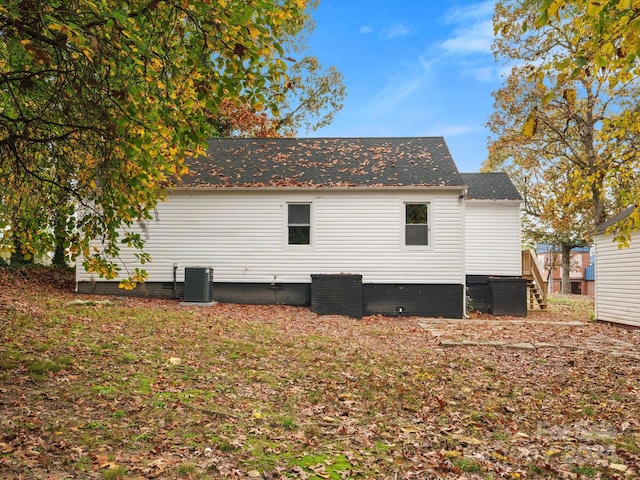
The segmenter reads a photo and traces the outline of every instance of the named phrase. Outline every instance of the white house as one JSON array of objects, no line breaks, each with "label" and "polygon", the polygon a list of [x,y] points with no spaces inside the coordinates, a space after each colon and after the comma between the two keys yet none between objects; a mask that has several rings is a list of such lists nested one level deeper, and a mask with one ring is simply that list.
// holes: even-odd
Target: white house
[{"label": "white house", "polygon": [[597,320],[626,324],[640,327],[640,230],[632,232],[629,247],[619,248],[618,242],[614,241],[614,234],[606,232],[608,228],[629,217],[633,214],[637,207],[631,206],[616,216],[599,226],[594,238],[595,252],[595,315]]},{"label": "white house", "polygon": [[[150,278],[132,294],[180,298],[191,289],[184,273],[201,275],[197,267],[210,267],[213,279],[212,299],[220,302],[310,305],[321,314],[348,308],[350,314],[423,315],[461,318],[464,314],[468,275],[511,279],[520,276],[520,238],[519,195],[505,174],[460,174],[442,137],[420,138],[210,139],[206,156],[188,161],[190,172],[169,192],[167,201],[157,206],[156,218],[145,226],[143,233],[152,262],[144,266]],[[127,294],[117,288],[117,280],[110,283],[82,270],[77,268],[77,292]],[[127,265],[136,266],[132,252],[124,251],[122,256]]]}]

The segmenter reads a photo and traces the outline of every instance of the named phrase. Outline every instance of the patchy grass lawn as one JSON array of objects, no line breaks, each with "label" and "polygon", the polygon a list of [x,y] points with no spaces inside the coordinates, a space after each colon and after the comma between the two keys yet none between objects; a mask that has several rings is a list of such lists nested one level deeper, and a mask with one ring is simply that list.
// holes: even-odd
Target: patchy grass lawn
[{"label": "patchy grass lawn", "polygon": [[438,337],[418,326],[416,319],[373,317],[357,320],[335,316],[318,316],[303,308],[224,305],[203,308],[181,307],[172,301],[114,298],[88,305],[68,304],[78,298],[45,275],[25,278],[0,272],[0,479],[265,479],[596,478],[637,478],[640,473],[640,356],[640,333],[589,321],[593,303],[582,297],[553,298],[548,311],[529,317],[538,321],[584,321],[581,326],[506,323],[487,317],[451,327],[451,335],[469,338],[557,342],[563,348],[510,349],[485,346],[443,347]]}]

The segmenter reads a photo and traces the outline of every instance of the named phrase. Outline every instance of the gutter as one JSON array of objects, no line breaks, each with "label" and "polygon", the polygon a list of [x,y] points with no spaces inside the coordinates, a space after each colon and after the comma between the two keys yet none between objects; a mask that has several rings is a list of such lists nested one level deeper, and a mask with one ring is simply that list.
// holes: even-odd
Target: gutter
[{"label": "gutter", "polygon": [[244,192],[251,191],[255,192],[260,191],[288,191],[297,192],[324,191],[328,192],[333,191],[377,191],[408,190],[431,191],[435,190],[440,191],[453,191],[462,192],[466,197],[467,185],[448,186],[434,185],[372,185],[370,186],[294,186],[289,187],[273,186],[230,187],[228,186],[212,186],[172,187],[168,188],[167,191],[186,192],[209,191],[237,191]]}]

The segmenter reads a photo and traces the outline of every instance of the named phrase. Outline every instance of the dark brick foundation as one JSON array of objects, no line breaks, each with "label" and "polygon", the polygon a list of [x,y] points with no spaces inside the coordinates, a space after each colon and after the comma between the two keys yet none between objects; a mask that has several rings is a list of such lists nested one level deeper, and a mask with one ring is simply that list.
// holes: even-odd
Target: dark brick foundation
[{"label": "dark brick foundation", "polygon": [[311,308],[313,312],[320,314],[335,314],[348,316],[354,318],[361,318],[363,315],[363,292],[362,275],[344,274],[321,274],[317,275],[311,275],[312,279],[311,289],[312,295]]},{"label": "dark brick foundation", "polygon": [[517,316],[527,317],[526,280],[519,277],[506,277],[483,275],[469,275],[466,277],[467,295],[471,301],[472,310],[483,313],[490,313],[494,315]]},{"label": "dark brick foundation", "polygon": [[[310,306],[314,312],[321,314],[337,314],[359,318],[365,315],[379,314],[389,316],[419,316],[461,318],[463,314],[463,285],[447,284],[362,284],[362,275],[352,274],[342,274],[330,275],[312,275],[312,283],[288,284],[225,283],[213,282],[212,300],[223,303]],[[106,282],[78,282],[78,293],[89,294],[183,299],[183,282],[147,282],[130,291],[119,289],[117,282]]]}]

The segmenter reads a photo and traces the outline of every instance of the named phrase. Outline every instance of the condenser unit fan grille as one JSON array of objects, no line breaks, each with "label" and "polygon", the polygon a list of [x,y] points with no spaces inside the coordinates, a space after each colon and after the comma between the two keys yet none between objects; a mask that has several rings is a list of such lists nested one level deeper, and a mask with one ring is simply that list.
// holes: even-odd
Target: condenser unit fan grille
[{"label": "condenser unit fan grille", "polygon": [[211,301],[211,295],[213,270],[211,268],[199,267],[186,267],[185,270],[184,290],[183,299],[186,302],[206,303]]}]

